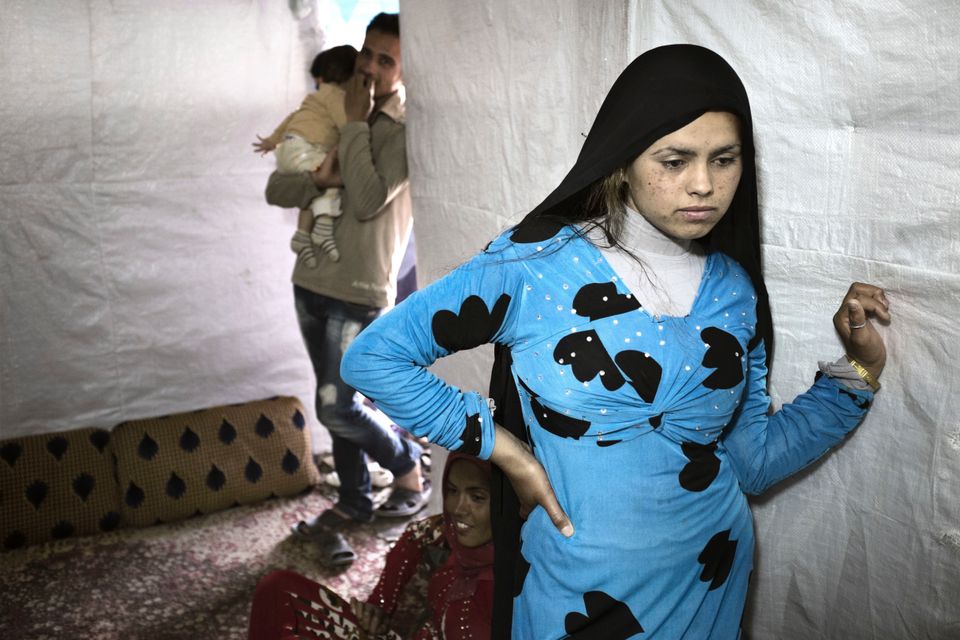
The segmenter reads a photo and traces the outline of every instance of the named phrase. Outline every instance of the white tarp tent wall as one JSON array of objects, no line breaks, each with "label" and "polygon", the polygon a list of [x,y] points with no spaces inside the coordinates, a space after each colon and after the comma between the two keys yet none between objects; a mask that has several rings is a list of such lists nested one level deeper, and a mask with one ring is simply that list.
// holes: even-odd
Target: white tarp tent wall
[{"label": "white tarp tent wall", "polygon": [[[628,61],[645,49],[670,42],[695,42],[718,50],[738,69],[752,98],[762,173],[765,263],[778,339],[771,388],[776,403],[787,402],[810,383],[817,359],[839,355],[830,317],[851,279],[865,279],[887,288],[896,322],[884,331],[891,356],[874,409],[859,431],[834,454],[755,505],[759,544],[747,625],[755,639],[955,638],[960,636],[960,378],[954,314],[960,309],[960,197],[957,186],[960,161],[960,8],[951,0],[742,1],[404,0],[402,30],[409,103],[409,149],[422,282],[443,274],[540,201],[570,167],[605,91]],[[0,5],[0,419],[0,437],[96,425],[285,392],[311,403],[313,380],[296,326],[289,286],[291,214],[265,206],[261,193],[272,162],[252,155],[249,144],[296,106],[309,86],[304,70],[318,44],[339,44],[346,14],[377,2],[213,0],[197,2],[1,0]],[[452,382],[485,390],[489,351],[453,357],[436,368]]]},{"label": "white tarp tent wall", "polygon": [[295,255],[287,248],[296,214],[265,205],[262,192],[274,161],[251,152],[255,134],[267,135],[314,87],[307,69],[319,49],[349,42],[359,49],[368,20],[382,9],[396,10],[397,0],[221,0],[198,2],[0,0],[0,289],[0,438],[89,426],[110,427],[125,420],[285,394],[300,396],[313,418],[313,374],[297,328],[289,279]]}]

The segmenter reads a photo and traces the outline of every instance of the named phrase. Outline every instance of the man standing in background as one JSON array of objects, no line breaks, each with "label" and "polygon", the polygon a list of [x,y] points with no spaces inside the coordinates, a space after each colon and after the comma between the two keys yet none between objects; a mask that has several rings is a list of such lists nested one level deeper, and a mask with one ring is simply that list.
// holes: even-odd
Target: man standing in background
[{"label": "man standing in background", "polygon": [[388,418],[364,405],[355,390],[344,383],[339,374],[342,354],[359,332],[391,305],[396,295],[397,275],[412,228],[411,205],[405,147],[405,98],[402,76],[398,14],[380,13],[369,23],[355,74],[346,88],[345,107],[348,123],[342,128],[340,141],[317,171],[291,175],[271,174],[266,191],[266,201],[276,206],[304,208],[328,187],[342,187],[342,213],[333,231],[340,254],[339,262],[321,257],[315,269],[298,260],[292,276],[299,326],[317,378],[316,408],[318,417],[331,433],[334,462],[340,481],[337,505],[297,527],[298,534],[315,535],[323,548],[324,560],[331,565],[349,564],[356,556],[339,531],[354,524],[370,522],[374,517],[370,480],[365,453],[395,475],[392,496],[376,512],[385,517],[408,517],[427,505],[430,487],[422,477],[419,461],[421,450],[416,443],[395,433]]}]

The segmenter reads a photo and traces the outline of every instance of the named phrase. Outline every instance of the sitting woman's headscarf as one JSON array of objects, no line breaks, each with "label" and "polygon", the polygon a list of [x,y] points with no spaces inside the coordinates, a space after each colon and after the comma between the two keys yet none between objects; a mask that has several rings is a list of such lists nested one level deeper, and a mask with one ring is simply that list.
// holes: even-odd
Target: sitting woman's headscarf
[{"label": "sitting woman's headscarf", "polygon": [[[533,242],[552,237],[562,225],[592,223],[602,228],[613,242],[617,241],[614,225],[602,198],[597,196],[605,179],[630,163],[656,140],[689,124],[708,111],[727,111],[739,116],[743,173],[735,196],[724,218],[700,241],[708,251],[721,251],[738,262],[749,274],[757,293],[757,334],[749,349],[763,341],[769,363],[773,348],[770,310],[761,268],[756,165],[751,113],[746,91],[733,68],[717,53],[696,45],[678,44],[659,47],[643,53],[625,68],[605,97],[574,166],[552,193],[517,225],[511,237],[515,242]],[[495,634],[509,637],[509,622],[512,605],[512,577],[519,537],[519,519],[516,498],[507,481],[496,471],[493,480],[492,509],[496,550]],[[519,403],[510,371],[511,357],[507,348],[497,345],[489,392],[496,404],[495,420],[526,441]]]},{"label": "sitting woman's headscarf", "polygon": [[[459,542],[453,518],[444,512],[444,538],[451,551],[445,563],[435,571],[430,580],[428,598],[430,605],[438,610],[447,608],[452,605],[457,609],[457,615],[462,617],[465,634],[461,636],[454,635],[453,638],[488,638],[489,633],[493,584],[493,569],[494,551],[492,539],[477,547],[466,547]],[[456,452],[450,452],[444,470],[442,487],[446,488],[449,475],[454,463],[470,464],[478,468],[489,482],[491,475],[491,466],[489,462]],[[446,629],[445,637],[449,637],[450,629]]]}]

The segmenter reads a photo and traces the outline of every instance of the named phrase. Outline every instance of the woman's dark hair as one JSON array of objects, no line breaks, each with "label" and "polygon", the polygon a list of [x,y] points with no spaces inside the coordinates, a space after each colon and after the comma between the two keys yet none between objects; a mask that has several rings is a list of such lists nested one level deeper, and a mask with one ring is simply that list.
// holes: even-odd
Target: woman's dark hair
[{"label": "woman's dark hair", "polygon": [[399,14],[383,13],[378,13],[367,26],[366,32],[375,31],[386,34],[392,35],[398,38],[400,37]]},{"label": "woman's dark hair", "polygon": [[314,59],[310,69],[311,77],[320,78],[325,82],[339,84],[349,79],[353,74],[358,53],[356,49],[349,45],[341,45],[321,52]]}]

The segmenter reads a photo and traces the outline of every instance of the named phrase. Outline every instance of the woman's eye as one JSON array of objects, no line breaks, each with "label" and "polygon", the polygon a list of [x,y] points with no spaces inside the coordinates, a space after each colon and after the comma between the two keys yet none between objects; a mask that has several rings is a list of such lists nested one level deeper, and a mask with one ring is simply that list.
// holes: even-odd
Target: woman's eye
[{"label": "woman's eye", "polygon": [[736,157],[731,157],[723,156],[715,159],[716,165],[723,167],[730,166],[736,162]]},{"label": "woman's eye", "polygon": [[678,169],[685,165],[685,160],[675,159],[672,160],[665,160],[662,164],[668,169]]}]

